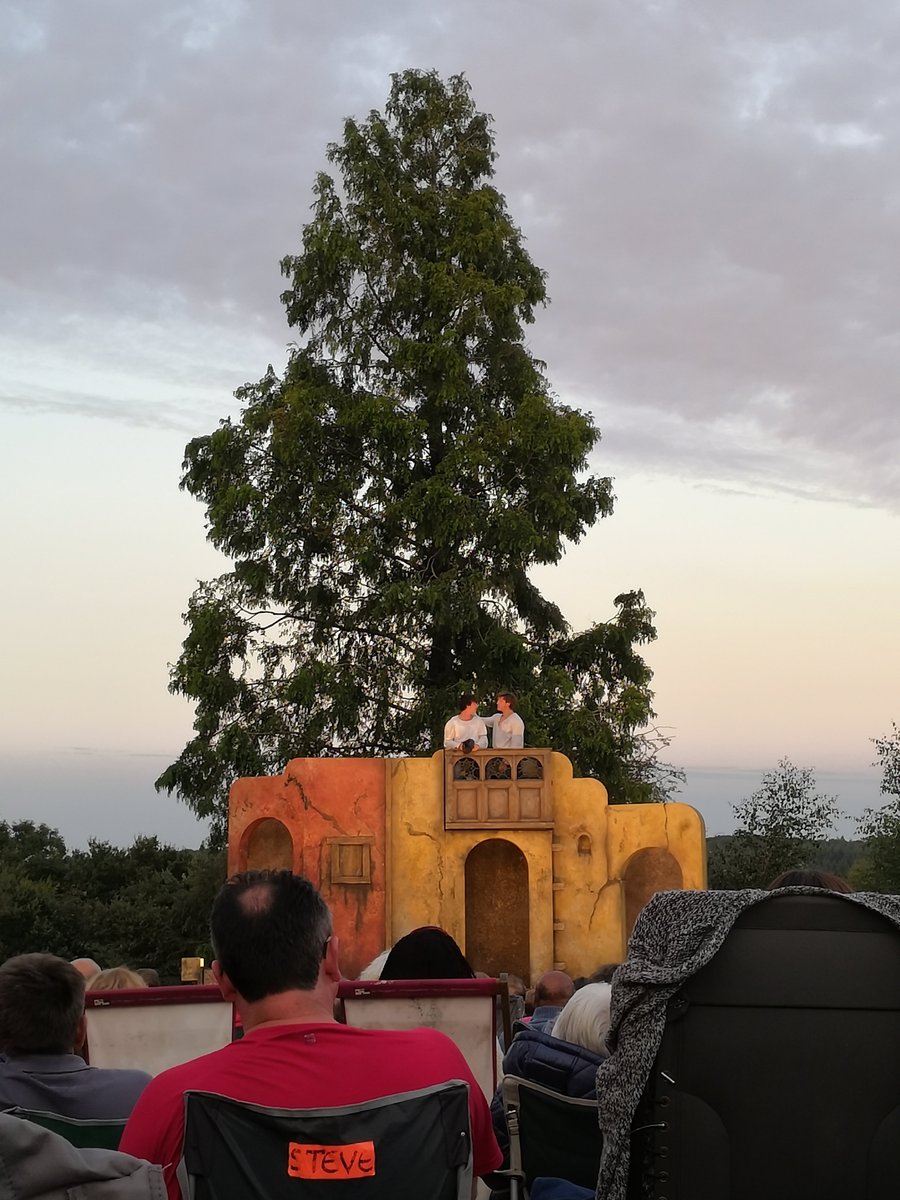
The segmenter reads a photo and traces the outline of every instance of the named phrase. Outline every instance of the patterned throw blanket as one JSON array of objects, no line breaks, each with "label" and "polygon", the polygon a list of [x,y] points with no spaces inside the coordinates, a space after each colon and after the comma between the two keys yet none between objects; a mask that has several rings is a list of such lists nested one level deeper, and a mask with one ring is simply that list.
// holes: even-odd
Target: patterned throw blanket
[{"label": "patterned throw blanket", "polygon": [[[668,999],[692,976],[714,957],[737,918],[749,907],[772,896],[773,892],[750,889],[739,891],[680,891],[657,893],[640,914],[630,940],[626,960],[617,970],[613,984],[610,1031],[607,1040],[611,1056],[598,1068],[597,1083],[601,1131],[604,1141],[596,1200],[625,1200],[629,1168],[632,1121],[650,1074],[664,1032]],[[900,930],[900,898],[871,893],[828,894],[886,915]],[[823,895],[818,888],[796,887],[779,889],[779,893]]]}]

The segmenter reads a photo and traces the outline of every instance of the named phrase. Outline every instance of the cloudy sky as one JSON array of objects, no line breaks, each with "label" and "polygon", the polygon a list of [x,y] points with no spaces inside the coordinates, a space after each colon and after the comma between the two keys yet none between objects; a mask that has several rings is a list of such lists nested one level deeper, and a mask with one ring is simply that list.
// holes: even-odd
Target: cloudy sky
[{"label": "cloudy sky", "polygon": [[203,509],[176,489],[184,443],[236,410],[233,389],[286,359],[278,259],[297,248],[327,141],[340,137],[342,117],[384,105],[391,72],[412,66],[468,75],[478,105],[495,116],[498,182],[538,264],[547,270],[552,301],[530,334],[560,397],[594,412],[604,434],[594,466],[616,478],[617,511],[539,580],[577,626],[611,615],[616,593],[641,586],[658,614],[659,641],[647,654],[655,670],[659,723],[674,737],[669,754],[689,775],[683,798],[699,806],[712,833],[730,828],[730,806],[783,756],[812,768],[850,814],[879,799],[870,740],[899,718],[900,444],[897,398],[900,353],[900,23],[896,4],[823,0],[553,0],[301,4],[287,0],[0,0],[3,196],[0,212],[0,448],[3,488],[4,719],[0,725],[0,817],[49,820],[77,844],[92,835],[126,842],[137,831],[195,843],[203,832],[184,807],[152,792],[151,782],[187,740],[192,713],[165,689],[183,634],[180,615],[195,584],[223,566],[204,538]]}]

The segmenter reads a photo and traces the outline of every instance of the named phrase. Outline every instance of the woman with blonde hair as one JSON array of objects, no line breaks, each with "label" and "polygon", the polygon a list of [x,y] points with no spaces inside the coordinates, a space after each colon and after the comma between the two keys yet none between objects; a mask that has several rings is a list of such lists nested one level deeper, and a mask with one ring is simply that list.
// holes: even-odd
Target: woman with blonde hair
[{"label": "woman with blonde hair", "polygon": [[123,965],[99,971],[99,973],[88,979],[86,987],[87,991],[105,991],[148,987],[147,983],[140,975]]}]

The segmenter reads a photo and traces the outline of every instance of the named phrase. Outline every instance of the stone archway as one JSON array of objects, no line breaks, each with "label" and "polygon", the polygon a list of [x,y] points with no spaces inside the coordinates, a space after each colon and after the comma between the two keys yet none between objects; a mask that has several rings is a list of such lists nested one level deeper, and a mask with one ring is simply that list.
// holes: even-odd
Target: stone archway
[{"label": "stone archway", "polygon": [[655,893],[659,891],[679,889],[683,888],[683,874],[679,863],[668,850],[661,848],[645,848],[634,853],[628,860],[623,875],[625,899],[626,937],[630,935],[638,915]]},{"label": "stone archway", "polygon": [[280,821],[274,818],[264,818],[251,826],[245,838],[241,856],[240,870],[267,869],[293,869],[293,840],[287,827]]},{"label": "stone archway", "polygon": [[519,848],[507,839],[495,838],[482,841],[470,851],[465,861],[465,903],[466,955],[473,967],[493,976],[504,970],[516,974],[527,981],[530,976],[529,897],[527,860]]}]

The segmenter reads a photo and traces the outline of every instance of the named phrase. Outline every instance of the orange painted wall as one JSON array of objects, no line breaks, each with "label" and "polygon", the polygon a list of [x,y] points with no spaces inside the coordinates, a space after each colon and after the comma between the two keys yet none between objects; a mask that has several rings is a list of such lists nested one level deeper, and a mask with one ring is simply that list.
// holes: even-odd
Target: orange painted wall
[{"label": "orange painted wall", "polygon": [[[385,947],[386,915],[386,865],[389,860],[386,842],[386,761],[378,759],[292,759],[281,776],[238,779],[230,789],[228,874],[245,869],[254,829],[262,820],[273,818],[283,823],[293,839],[292,870],[306,876],[319,887],[334,916],[334,929],[341,942],[341,965],[345,976],[352,978]],[[372,837],[370,884],[332,882],[330,838]]]}]

